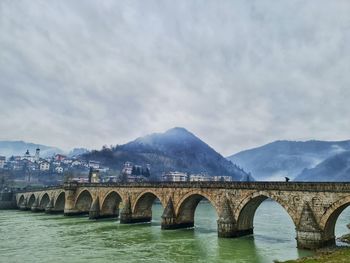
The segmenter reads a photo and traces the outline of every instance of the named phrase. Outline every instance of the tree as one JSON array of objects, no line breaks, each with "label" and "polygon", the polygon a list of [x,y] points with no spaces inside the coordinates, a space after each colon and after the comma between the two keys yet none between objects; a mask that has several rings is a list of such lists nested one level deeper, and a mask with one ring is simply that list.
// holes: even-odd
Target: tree
[{"label": "tree", "polygon": [[118,176],[120,177],[118,178],[121,183],[127,183],[128,179],[128,177],[126,173],[122,173]]},{"label": "tree", "polygon": [[0,178],[0,189],[4,187],[5,185],[5,175],[1,175]]},{"label": "tree", "polygon": [[150,177],[150,172],[149,168],[146,168],[142,170],[142,175],[146,177]]},{"label": "tree", "polygon": [[72,180],[74,175],[73,176],[73,172],[69,171],[65,171],[64,174],[64,181],[65,183],[71,181]]},{"label": "tree", "polygon": [[134,165],[132,168],[132,172],[131,173],[132,175],[136,175],[137,171],[136,167]]}]

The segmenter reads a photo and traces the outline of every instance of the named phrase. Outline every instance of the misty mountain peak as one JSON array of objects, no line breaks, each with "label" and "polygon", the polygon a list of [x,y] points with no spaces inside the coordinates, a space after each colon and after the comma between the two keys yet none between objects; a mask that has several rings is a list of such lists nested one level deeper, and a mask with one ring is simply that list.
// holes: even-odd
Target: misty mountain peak
[{"label": "misty mountain peak", "polygon": [[121,169],[122,165],[127,161],[142,165],[150,164],[152,168],[152,173],[159,176],[164,172],[171,171],[177,171],[194,174],[201,173],[212,175],[226,175],[231,176],[236,180],[245,180],[248,176],[244,171],[226,159],[207,144],[186,129],[181,127],[175,127],[162,133],[155,133],[142,137],[123,145],[114,148],[112,156],[104,156],[104,151],[91,153],[84,156],[88,159],[97,160],[113,168]]},{"label": "misty mountain peak", "polygon": [[182,127],[176,127],[172,128],[166,131],[165,134],[183,135],[192,135],[193,137],[193,134],[186,129]]},{"label": "misty mountain peak", "polygon": [[127,144],[139,144],[156,146],[157,145],[167,145],[171,144],[172,145],[177,144],[188,143],[196,141],[200,141],[200,139],[198,138],[193,134],[184,128],[180,127],[175,127],[171,129],[170,129],[163,133],[155,133],[141,137],[137,138],[136,140],[129,143]]}]

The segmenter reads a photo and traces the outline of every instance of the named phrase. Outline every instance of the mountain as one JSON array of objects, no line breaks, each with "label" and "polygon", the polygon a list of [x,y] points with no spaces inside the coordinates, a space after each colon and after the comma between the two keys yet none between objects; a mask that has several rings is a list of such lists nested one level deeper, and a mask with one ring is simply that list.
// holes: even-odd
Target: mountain
[{"label": "mountain", "polygon": [[350,150],[350,141],[318,141],[314,140],[308,141],[285,141],[277,141],[255,148],[243,151],[228,157],[227,158],[241,167],[246,171],[250,171],[256,180],[265,180],[269,181],[274,180],[279,181],[284,180],[285,175],[292,179],[293,179],[302,172],[305,168],[309,169],[314,167],[326,159],[339,153]]},{"label": "mountain", "polygon": [[315,181],[338,182],[350,182],[350,151],[346,151],[341,153],[337,154],[326,159],[320,163],[316,167],[309,169],[304,169],[295,179],[295,181]]},{"label": "mountain", "polygon": [[68,153],[68,157],[76,157],[78,156],[89,152],[89,150],[85,148],[75,148]]},{"label": "mountain", "polygon": [[40,156],[45,157],[47,157],[51,156],[56,153],[64,153],[61,149],[54,147],[37,144],[25,142],[23,141],[0,141],[0,155],[8,157],[13,156],[22,156],[27,151],[25,150],[29,150],[30,154],[34,155],[37,148],[40,148]]},{"label": "mountain", "polygon": [[139,138],[126,144],[117,146],[111,149],[105,148],[100,151],[93,151],[82,156],[88,160],[93,160],[100,161],[104,164],[120,171],[126,161],[136,164],[142,165],[151,164],[151,175],[160,176],[163,172],[176,171],[192,173],[206,173],[209,175],[226,175],[231,176],[236,180],[240,180],[247,179],[248,174],[218,153],[213,149],[193,134],[183,128],[174,128],[162,133],[156,133]]}]

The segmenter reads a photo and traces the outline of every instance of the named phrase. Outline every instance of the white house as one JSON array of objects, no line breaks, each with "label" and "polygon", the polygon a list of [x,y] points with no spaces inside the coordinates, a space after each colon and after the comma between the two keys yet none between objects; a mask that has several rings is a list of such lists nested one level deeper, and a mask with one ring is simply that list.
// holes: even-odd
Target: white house
[{"label": "white house", "polygon": [[60,174],[61,172],[62,174],[64,170],[63,167],[59,166],[58,165],[55,169],[56,172]]},{"label": "white house", "polygon": [[201,174],[194,174],[196,175],[191,175],[190,177],[190,181],[211,181],[214,179],[210,176]]},{"label": "white house", "polygon": [[89,168],[98,169],[99,169],[100,165],[100,162],[96,161],[94,161],[90,160],[88,164],[89,164]]},{"label": "white house", "polygon": [[88,183],[89,182],[89,178],[85,177],[75,177],[71,179],[71,181],[75,181],[81,183]]},{"label": "white house", "polygon": [[64,159],[62,162],[62,163],[67,164],[72,164],[73,160],[71,159]]},{"label": "white house", "polygon": [[73,166],[78,166],[82,165],[82,162],[78,160],[74,160],[71,164]]},{"label": "white house", "polygon": [[132,173],[133,163],[129,162],[125,162],[124,165],[123,169],[122,170],[122,174],[131,175]]},{"label": "white house", "polygon": [[50,163],[46,161],[42,161],[44,162],[41,162],[39,167],[40,171],[48,171],[50,168]]},{"label": "white house", "polygon": [[213,181],[219,181],[226,182],[230,182],[232,181],[232,177],[230,176],[213,176]]},{"label": "white house", "polygon": [[0,169],[3,169],[6,161],[6,157],[4,156],[0,156]]},{"label": "white house", "polygon": [[186,173],[174,171],[175,172],[170,172],[163,174],[163,181],[180,182],[189,180],[188,179],[188,175]]}]

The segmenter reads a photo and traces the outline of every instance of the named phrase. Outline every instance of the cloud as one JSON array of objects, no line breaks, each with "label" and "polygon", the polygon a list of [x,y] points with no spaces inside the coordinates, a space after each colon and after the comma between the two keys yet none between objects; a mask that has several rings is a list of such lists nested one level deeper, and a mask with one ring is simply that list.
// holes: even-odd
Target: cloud
[{"label": "cloud", "polygon": [[325,0],[303,1],[141,1],[36,1],[1,1],[0,6],[0,139],[20,139],[54,145],[67,149],[77,146],[99,148],[104,144],[119,144],[151,132],[159,132],[175,126],[184,126],[225,155],[277,139],[325,139],[330,140],[349,139],[350,123],[347,119],[350,108],[350,59],[350,2],[341,0],[330,2]]}]

